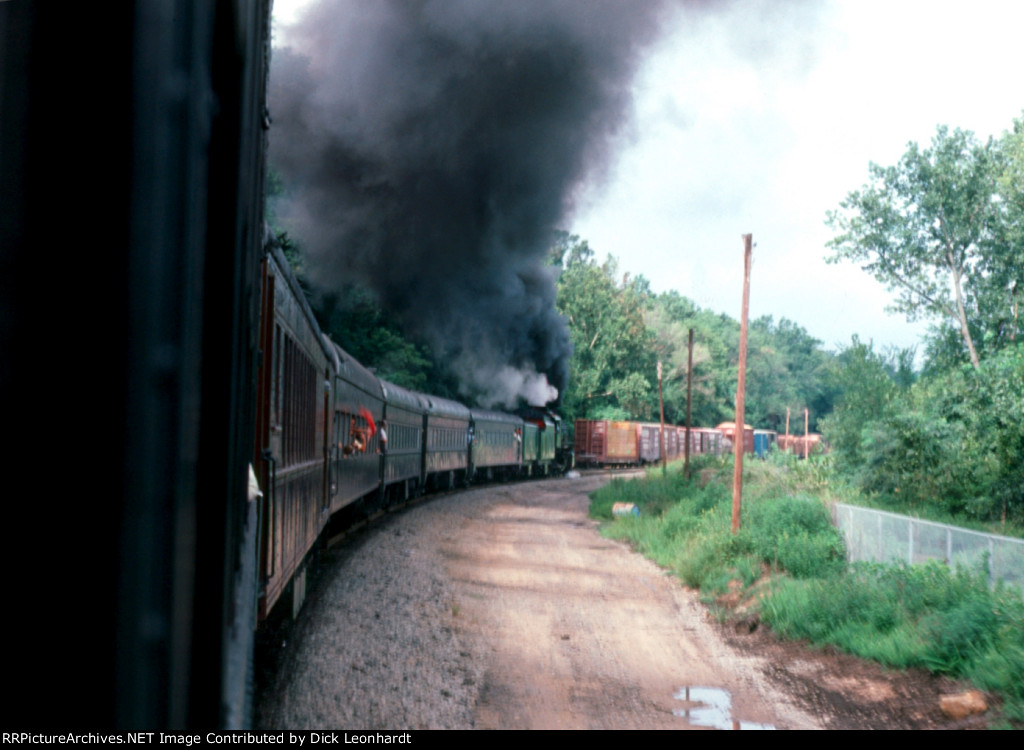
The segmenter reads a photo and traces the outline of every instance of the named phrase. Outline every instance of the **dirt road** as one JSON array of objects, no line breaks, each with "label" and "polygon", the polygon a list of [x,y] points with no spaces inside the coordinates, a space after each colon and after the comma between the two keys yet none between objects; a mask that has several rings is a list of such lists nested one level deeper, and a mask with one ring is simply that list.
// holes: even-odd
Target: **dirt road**
[{"label": "dirt road", "polygon": [[739,657],[717,637],[694,593],[621,544],[601,538],[587,516],[588,494],[604,480],[594,475],[575,480],[555,480],[496,488],[490,501],[472,513],[444,540],[441,550],[454,584],[460,631],[489,647],[475,718],[479,728],[658,728],[733,727],[733,722],[791,728],[816,728],[818,724],[771,690],[758,675],[753,659]]},{"label": "dirt road", "polygon": [[489,486],[433,499],[387,518],[328,553],[299,619],[275,640],[284,646],[262,650],[256,725],[269,729],[564,728],[925,728],[977,726],[979,722],[952,724],[937,711],[938,694],[956,687],[921,673],[895,673],[845,656],[776,641],[762,629],[740,635],[713,621],[695,594],[623,544],[603,539],[588,516],[588,494],[608,478],[600,475]]}]

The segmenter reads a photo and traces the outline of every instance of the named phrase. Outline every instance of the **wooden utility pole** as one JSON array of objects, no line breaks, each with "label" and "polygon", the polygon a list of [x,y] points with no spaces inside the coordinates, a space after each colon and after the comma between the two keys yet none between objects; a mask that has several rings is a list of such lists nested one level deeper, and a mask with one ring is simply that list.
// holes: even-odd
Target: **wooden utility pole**
[{"label": "wooden utility pole", "polygon": [[665,420],[664,417],[664,408],[662,392],[662,364],[660,359],[657,364],[658,387],[659,395],[660,417],[660,456],[662,464],[663,475],[667,474],[667,458],[665,450],[664,427]]},{"label": "wooden utility pole", "polygon": [[694,328],[689,328],[688,353],[687,386],[687,401],[684,460],[684,475],[688,480],[690,477],[690,472],[689,463],[691,444],[691,411],[693,346]]},{"label": "wooden utility pole", "polygon": [[745,386],[749,296],[752,247],[752,234],[742,235],[744,243],[744,277],[740,328],[738,384],[736,399],[736,417],[734,427],[734,453],[735,459],[734,470],[732,520],[732,533],[737,534],[740,527],[742,484],[742,474],[745,430]]},{"label": "wooden utility pole", "polygon": [[804,443],[804,458],[807,459],[809,454],[809,439],[808,435],[809,417],[809,409],[805,406],[805,420]]}]

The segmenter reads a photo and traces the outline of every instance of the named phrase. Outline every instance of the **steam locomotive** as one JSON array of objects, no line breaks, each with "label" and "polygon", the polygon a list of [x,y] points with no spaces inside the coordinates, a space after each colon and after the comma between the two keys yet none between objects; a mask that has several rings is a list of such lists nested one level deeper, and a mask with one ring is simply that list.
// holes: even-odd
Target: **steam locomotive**
[{"label": "steam locomotive", "polygon": [[255,624],[276,606],[300,603],[306,557],[330,518],[349,508],[372,509],[417,492],[499,475],[544,474],[568,460],[561,421],[543,409],[515,415],[470,408],[379,380],[320,332],[279,251],[268,251],[263,213],[271,0],[136,0],[128,10],[79,3],[56,9],[23,0],[0,3],[0,392],[7,428],[4,563],[8,652],[16,655],[5,677],[15,689],[5,705],[9,728],[16,731],[245,727]]}]

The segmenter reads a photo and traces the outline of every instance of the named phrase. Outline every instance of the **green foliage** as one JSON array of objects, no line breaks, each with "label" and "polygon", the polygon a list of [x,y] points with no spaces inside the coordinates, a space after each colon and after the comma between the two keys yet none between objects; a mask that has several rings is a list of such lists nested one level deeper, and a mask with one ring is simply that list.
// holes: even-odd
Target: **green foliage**
[{"label": "green foliage", "polygon": [[839,573],[845,566],[845,553],[841,538],[831,524],[829,514],[816,498],[781,494],[771,475],[754,461],[754,471],[744,479],[753,487],[763,485],[746,507],[740,535],[731,534],[731,491],[723,481],[712,481],[702,486],[697,480],[687,481],[679,472],[663,476],[657,471],[640,480],[629,481],[616,480],[592,495],[591,515],[609,519],[614,502],[632,502],[642,510],[639,518],[617,519],[606,531],[611,535],[630,540],[660,564],[673,570],[689,585],[716,590],[736,577],[748,586],[760,576],[763,565],[801,577]]},{"label": "green foliage", "polygon": [[866,458],[860,470],[860,487],[869,492],[898,495],[912,507],[930,502],[943,502],[949,511],[954,513],[963,510],[963,495],[967,490],[969,466],[958,461],[957,450],[961,436],[954,426],[943,420],[919,411],[909,410],[888,415],[867,425],[862,434],[862,448]]},{"label": "green foliage", "polygon": [[970,679],[984,689],[999,691],[1007,701],[1005,716],[1018,721],[1024,717],[1024,603],[1018,591],[1000,587],[990,590],[985,570],[951,569],[936,562],[921,565],[855,564],[847,575],[837,579],[801,581],[780,580],[762,604],[762,617],[778,634],[833,646],[898,668],[919,667]]},{"label": "green foliage", "polygon": [[784,570],[796,578],[805,578],[835,575],[845,569],[845,548],[840,534],[832,525],[829,513],[821,503],[809,496],[791,496],[753,503],[745,515],[743,529],[753,553],[774,568]]},{"label": "green foliage", "polygon": [[892,358],[876,353],[871,342],[865,343],[854,336],[850,346],[840,352],[830,376],[831,387],[838,393],[833,411],[821,423],[822,434],[832,447],[844,468],[852,470],[860,467],[865,460],[863,446],[865,430],[870,430],[875,421],[883,418],[890,412],[892,404],[901,389],[893,375]]},{"label": "green foliage", "polygon": [[645,280],[632,278],[627,274],[619,276],[617,262],[611,258],[598,266],[587,242],[561,232],[551,252],[552,263],[561,268],[558,284],[557,308],[568,319],[574,347],[570,383],[562,400],[563,412],[568,419],[593,415],[602,410],[613,409],[632,418],[648,418],[651,413],[652,392],[656,395],[655,366],[651,335],[643,321],[643,304],[649,290]]},{"label": "green foliage", "polygon": [[[663,398],[667,423],[685,424],[689,329],[694,329],[692,420],[694,425],[713,425],[734,419],[738,360],[739,323],[728,316],[703,310],[676,292],[653,295],[646,280],[619,274],[617,262],[613,257],[598,265],[590,246],[578,237],[560,233],[550,255],[552,264],[560,268],[558,307],[568,320],[575,348],[570,386],[562,404],[567,417],[648,419],[659,414],[656,362],[663,364]],[[752,322],[748,347],[747,422],[771,429],[784,429],[786,406],[812,408],[812,430],[818,417],[831,409],[834,392],[827,377],[831,358],[805,330],[791,321],[767,316]]]},{"label": "green foliage", "polygon": [[1017,523],[1024,521],[1024,375],[1024,346],[1009,345],[982,360],[978,369],[966,365],[944,374],[932,374],[905,388],[897,382],[891,364],[857,341],[838,358],[842,365],[836,376],[843,390],[834,413],[824,421],[822,430],[834,449],[837,465],[858,488],[877,498],[884,498],[892,509],[923,511],[928,515],[933,508],[951,516],[992,522]]},{"label": "green foliage", "polygon": [[747,398],[747,421],[763,429],[784,431],[787,407],[808,407],[810,411],[810,429],[815,432],[819,428],[818,419],[832,410],[837,391],[829,380],[833,358],[820,349],[821,342],[813,338],[801,327],[792,321],[783,318],[776,323],[771,316],[764,316],[751,322],[748,347]]},{"label": "green foliage", "polygon": [[931,364],[946,367],[968,359],[977,368],[983,355],[1015,343],[1019,329],[1019,304],[1024,276],[1024,117],[998,140],[979,141],[972,133],[940,126],[928,149],[911,142],[897,166],[869,165],[870,183],[848,195],[837,211],[828,212],[827,223],[837,234],[829,244],[833,252],[830,261],[854,260],[898,295],[894,308],[912,319],[923,317],[937,321],[929,348]]},{"label": "green foliage", "polygon": [[894,167],[869,166],[870,183],[846,196],[839,211],[828,212],[827,224],[839,234],[828,244],[834,253],[830,261],[853,260],[898,295],[893,307],[914,319],[921,316],[956,322],[973,363],[977,366],[978,356],[970,324],[980,324],[979,296],[984,290],[984,281],[979,270],[985,261],[996,213],[992,209],[995,189],[993,143],[979,143],[970,132],[940,127],[928,150],[911,143],[899,163]]}]

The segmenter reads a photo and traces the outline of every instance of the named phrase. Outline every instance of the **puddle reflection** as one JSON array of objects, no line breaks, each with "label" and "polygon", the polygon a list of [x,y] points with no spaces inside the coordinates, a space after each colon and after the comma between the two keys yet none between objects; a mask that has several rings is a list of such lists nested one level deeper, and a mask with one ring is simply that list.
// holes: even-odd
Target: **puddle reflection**
[{"label": "puddle reflection", "polygon": [[699,726],[707,726],[719,729],[758,730],[775,730],[772,724],[741,721],[732,717],[731,694],[726,690],[718,688],[688,686],[681,689],[674,695],[674,699],[697,705],[672,710],[674,715],[685,718],[691,724]]}]

